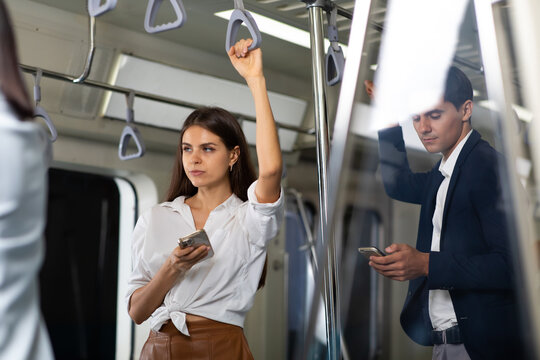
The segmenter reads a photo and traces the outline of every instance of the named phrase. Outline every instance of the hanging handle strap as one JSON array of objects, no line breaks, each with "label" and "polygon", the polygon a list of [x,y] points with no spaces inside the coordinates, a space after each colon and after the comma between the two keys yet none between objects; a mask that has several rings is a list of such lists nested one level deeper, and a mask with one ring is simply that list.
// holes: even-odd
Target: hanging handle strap
[{"label": "hanging handle strap", "polygon": [[327,30],[327,35],[330,42],[336,51],[340,49],[338,36],[337,21],[337,6],[336,8],[335,4],[331,10],[327,12],[328,25]]},{"label": "hanging handle strap", "polygon": [[333,86],[339,83],[342,79],[345,62],[344,56],[342,50],[335,51],[333,47],[329,46],[325,59],[326,67],[327,83],[329,86]]},{"label": "hanging handle strap", "polygon": [[183,4],[181,0],[169,0],[175,12],[177,19],[172,22],[160,25],[154,25],[157,14],[160,6],[163,0],[149,0],[145,17],[145,21],[144,25],[145,29],[148,33],[157,33],[181,27],[184,23],[186,19],[186,13]]},{"label": "hanging handle strap", "polygon": [[107,12],[112,10],[116,7],[117,1],[118,0],[106,0],[106,2],[102,5],[100,5],[101,1],[102,0],[88,0],[88,11],[90,15],[91,16],[96,17],[101,15]]},{"label": "hanging handle strap", "polygon": [[262,37],[257,25],[251,14],[246,10],[244,9],[243,0],[234,0],[235,8],[230,17],[227,29],[226,42],[226,52],[228,52],[235,42],[238,31],[242,23],[246,25],[250,33],[251,37],[253,41],[248,49],[253,50],[260,47],[262,41]]},{"label": "hanging handle strap", "polygon": [[[136,127],[134,123],[134,112],[133,108],[134,102],[134,93],[130,92],[129,94],[126,94],[127,108],[126,124],[121,135],[118,151],[118,155],[121,160],[129,160],[139,158],[143,156],[145,152],[145,145],[143,141],[140,133]],[[134,139],[133,140],[137,148],[136,152],[132,154],[127,154],[127,150],[130,139]]]},{"label": "hanging handle strap", "polygon": [[33,75],[34,79],[34,97],[35,105],[38,106],[40,101],[41,101],[41,90],[40,83],[42,76],[42,71],[41,69],[37,69],[36,73]]},{"label": "hanging handle strap", "polygon": [[338,84],[342,78],[345,61],[342,49],[338,42],[337,15],[337,7],[333,6],[332,10],[327,13],[328,19],[328,24],[327,33],[330,44],[327,53],[325,57],[326,69],[327,85],[332,86]]},{"label": "hanging handle strap", "polygon": [[43,119],[49,130],[50,134],[49,138],[51,142],[55,142],[57,140],[58,136],[57,130],[45,109],[44,108],[40,106],[36,106],[34,110],[34,117],[39,117]]},{"label": "hanging handle strap", "polygon": [[126,97],[127,108],[126,113],[126,122],[129,124],[134,125],[134,101],[135,95],[133,91],[132,91],[125,95],[127,96]]},{"label": "hanging handle strap", "polygon": [[44,108],[39,105],[41,98],[41,90],[40,83],[42,76],[42,70],[38,69],[34,75],[35,82],[34,83],[34,95],[35,105],[34,112],[33,116],[42,118],[47,126],[50,132],[49,138],[51,142],[55,142],[58,136],[57,130],[52,121],[50,117]]}]

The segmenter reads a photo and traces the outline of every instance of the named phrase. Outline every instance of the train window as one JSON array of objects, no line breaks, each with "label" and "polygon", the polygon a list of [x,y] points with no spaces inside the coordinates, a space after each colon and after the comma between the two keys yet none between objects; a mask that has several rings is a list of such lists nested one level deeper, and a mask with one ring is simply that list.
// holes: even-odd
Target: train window
[{"label": "train window", "polygon": [[[113,72],[114,84],[158,95],[167,98],[174,94],[173,98],[197,106],[221,106],[234,113],[254,117],[256,109],[251,105],[246,108],[246,104],[251,104],[251,96],[247,86],[232,81],[181,69],[128,55],[122,54],[117,58],[117,64]],[[194,109],[190,107],[184,107],[137,98],[134,105],[136,122],[167,129],[179,130],[182,125],[181,119],[185,119]],[[302,99],[269,91],[269,96],[276,121],[293,126],[300,126],[304,119],[307,102]],[[124,119],[126,106],[124,97],[120,94],[111,94],[106,100],[104,116],[119,119]],[[298,135],[292,130],[279,129],[280,143],[283,150],[291,151]],[[248,144],[255,145],[255,124],[244,120],[242,124]],[[209,88],[213,89],[212,96],[208,96]],[[153,80],[159,78],[159,83]]]},{"label": "train window", "polygon": [[355,206],[348,206],[345,211],[343,225],[344,231],[341,258],[340,284],[342,288],[341,301],[341,320],[343,335],[342,352],[348,354],[350,358],[358,358],[367,359],[380,357],[382,352],[383,336],[387,337],[389,328],[388,313],[390,302],[390,297],[386,296],[381,278],[367,266],[368,260],[358,254],[358,248],[372,246],[384,249],[383,226],[380,215],[375,211]]},{"label": "train window", "polygon": [[[313,230],[314,212],[312,207],[302,199],[301,194],[291,188],[287,190],[285,221],[285,246],[287,266],[286,277],[286,308],[287,317],[286,326],[287,359],[294,359],[298,357],[296,351],[304,346],[304,340],[306,333],[307,320],[309,316],[309,305],[312,301],[310,297],[314,287],[316,270],[316,260],[314,254]],[[318,309],[317,329],[315,336],[317,341],[312,347],[312,358],[317,358],[324,353],[326,341],[324,326],[324,310],[321,305]]]}]

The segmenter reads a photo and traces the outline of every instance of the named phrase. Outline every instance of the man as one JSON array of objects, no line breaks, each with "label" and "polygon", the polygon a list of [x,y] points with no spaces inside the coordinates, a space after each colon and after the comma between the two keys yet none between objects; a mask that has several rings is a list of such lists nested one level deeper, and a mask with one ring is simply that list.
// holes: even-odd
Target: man
[{"label": "man", "polygon": [[[402,326],[410,338],[421,345],[434,345],[433,359],[520,359],[524,356],[520,341],[513,281],[513,271],[508,243],[507,224],[498,173],[499,154],[471,127],[471,116],[473,108],[471,83],[464,73],[455,67],[450,67],[443,99],[432,110],[412,117],[413,125],[426,150],[431,153],[442,153],[443,157],[430,172],[414,174],[409,168],[401,128],[397,126],[379,132],[380,167],[386,192],[394,199],[421,205],[421,209],[416,249],[404,244],[392,244],[386,248],[387,257],[371,257],[369,264],[379,273],[394,280],[410,280],[408,292],[400,318]],[[367,83],[368,94],[373,92],[371,84]]]}]

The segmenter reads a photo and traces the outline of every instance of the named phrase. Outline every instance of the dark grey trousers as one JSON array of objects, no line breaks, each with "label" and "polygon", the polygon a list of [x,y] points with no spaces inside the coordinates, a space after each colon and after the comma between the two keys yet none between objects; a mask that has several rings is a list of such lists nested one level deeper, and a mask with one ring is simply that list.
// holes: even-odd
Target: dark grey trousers
[{"label": "dark grey trousers", "polygon": [[433,350],[432,360],[471,360],[463,344],[441,344],[439,345],[434,345]]}]

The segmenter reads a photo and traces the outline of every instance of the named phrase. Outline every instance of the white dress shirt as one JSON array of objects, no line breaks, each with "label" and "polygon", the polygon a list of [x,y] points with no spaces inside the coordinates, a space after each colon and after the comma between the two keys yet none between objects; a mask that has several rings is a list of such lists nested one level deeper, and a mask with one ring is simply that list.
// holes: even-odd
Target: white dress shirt
[{"label": "white dress shirt", "polygon": [[[278,233],[284,210],[283,189],[278,200],[274,203],[259,203],[254,192],[256,182],[248,188],[248,201],[244,202],[233,194],[211,212],[204,226],[214,251],[214,256],[198,263],[178,279],[176,283],[165,296],[163,304],[154,311],[150,319],[150,327],[156,331],[170,318],[177,329],[185,335],[189,335],[185,319],[187,314],[199,315],[210,319],[243,327],[246,313],[252,306],[265,261],[267,242]],[[179,238],[188,235],[196,230],[190,207],[185,202],[185,197],[181,196],[172,201],[156,205],[140,217],[134,230],[132,246],[132,274],[128,283],[127,304],[134,291],[148,283],[156,274],[175,247]]]},{"label": "white dress shirt", "polygon": [[52,349],[40,309],[38,276],[44,256],[43,232],[45,227],[47,192],[47,171],[51,156],[50,143],[44,130],[37,124],[30,121],[21,122],[11,110],[4,97],[0,93],[0,359],[10,360],[53,359]]},{"label": "white dress shirt", "polygon": [[[439,169],[444,178],[439,187],[436,198],[436,206],[432,220],[433,226],[432,240],[431,247],[431,251],[440,252],[440,240],[444,208],[448,189],[451,177],[456,163],[460,153],[467,140],[472,132],[472,129],[460,142],[456,148],[452,152],[446,161],[442,158]],[[445,290],[429,290],[429,314],[431,319],[432,325],[435,330],[440,331],[451,327],[457,324],[457,320],[449,291]]]}]

